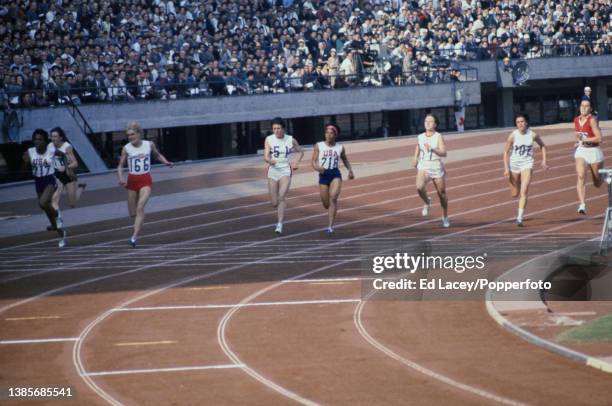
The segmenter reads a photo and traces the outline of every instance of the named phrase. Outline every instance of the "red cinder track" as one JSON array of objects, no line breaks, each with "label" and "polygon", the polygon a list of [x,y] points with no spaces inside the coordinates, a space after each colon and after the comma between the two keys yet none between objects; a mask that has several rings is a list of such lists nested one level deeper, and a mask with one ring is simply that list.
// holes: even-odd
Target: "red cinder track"
[{"label": "red cinder track", "polygon": [[[589,217],[577,217],[574,169],[570,143],[550,147],[550,171],[535,170],[524,228],[518,229],[509,219],[515,215],[517,202],[510,198],[499,155],[447,164],[451,229],[441,228],[439,206],[434,205],[430,219],[420,217],[421,202],[414,192],[414,171],[407,170],[344,182],[336,236],[328,239],[322,232],[327,217],[320,204],[313,172],[313,186],[292,189],[283,237],[273,235],[274,213],[262,195],[149,215],[139,249],[126,248],[128,218],[72,228],[70,246],[62,251],[50,247],[43,233],[4,240],[0,265],[0,328],[3,341],[60,339],[56,342],[27,341],[0,345],[1,386],[72,386],[79,404],[281,404],[286,403],[387,404],[609,404],[612,377],[531,345],[499,328],[488,316],[482,301],[361,301],[359,243],[378,238],[428,239],[444,236],[450,239],[481,235],[500,235],[509,242],[512,238],[562,240],[567,233],[586,238],[597,235],[606,201],[605,192],[589,186]],[[521,257],[498,264],[498,274],[525,259]],[[356,161],[367,162],[367,157],[358,155]]]}]

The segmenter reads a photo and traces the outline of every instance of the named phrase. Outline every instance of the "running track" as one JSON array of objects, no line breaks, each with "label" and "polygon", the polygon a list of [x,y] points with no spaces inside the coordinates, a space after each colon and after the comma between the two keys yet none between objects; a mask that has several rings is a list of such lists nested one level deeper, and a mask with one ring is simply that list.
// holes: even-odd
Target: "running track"
[{"label": "running track", "polygon": [[[420,217],[421,204],[413,190],[415,171],[402,171],[363,178],[344,183],[336,237],[326,238],[322,232],[326,222],[315,185],[291,190],[284,236],[273,236],[274,216],[263,195],[150,215],[138,250],[125,247],[127,218],[71,228],[70,246],[60,253],[43,233],[0,241],[0,264],[1,386],[73,386],[79,404],[264,404],[319,403],[460,404],[608,404],[612,377],[539,349],[500,329],[487,315],[483,301],[444,301],[396,302],[361,299],[360,243],[387,239],[477,241],[485,247],[494,240],[510,245],[517,241],[532,241],[537,248],[550,241],[561,244],[569,238],[597,236],[606,199],[603,191],[589,187],[589,215],[576,217],[575,178],[569,143],[550,146],[549,172],[535,171],[524,229],[518,229],[511,221],[517,208],[501,175],[500,154],[452,163],[447,166],[452,228],[441,229],[439,206],[434,206],[430,219]],[[499,273],[526,259],[522,255],[497,264]]]}]

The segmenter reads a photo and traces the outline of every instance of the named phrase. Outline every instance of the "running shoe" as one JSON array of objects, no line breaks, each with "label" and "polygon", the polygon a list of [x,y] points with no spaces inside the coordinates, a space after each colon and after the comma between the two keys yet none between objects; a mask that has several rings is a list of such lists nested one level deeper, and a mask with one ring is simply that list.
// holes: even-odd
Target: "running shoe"
[{"label": "running shoe", "polygon": [[443,217],[442,222],[443,227],[445,228],[449,228],[450,226],[450,222],[448,217]]},{"label": "running shoe", "polygon": [[586,205],[583,203],[581,203],[578,208],[577,211],[580,215],[581,214],[585,215],[586,213]]},{"label": "running shoe", "polygon": [[132,248],[136,248],[136,239],[132,238],[129,240],[129,244],[130,244]]},{"label": "running shoe", "polygon": [[428,203],[424,205],[423,209],[422,210],[422,215],[423,217],[427,217],[429,214],[431,206],[431,201],[432,203],[431,197],[428,197]]},{"label": "running shoe", "polygon": [[46,230],[49,231],[56,231],[57,229],[58,228],[52,225],[50,225],[46,227]]},{"label": "running shoe", "polygon": [[334,229],[332,227],[328,227],[325,232],[328,236],[332,236],[334,233]]},{"label": "running shoe", "polygon": [[282,230],[283,226],[282,223],[278,223],[275,229],[275,233],[280,235],[281,233],[282,235]]},{"label": "running shoe", "polygon": [[517,217],[516,222],[517,226],[522,227],[523,227],[523,218],[521,217]]},{"label": "running shoe", "polygon": [[66,231],[62,229],[61,228],[60,233],[61,233],[59,243],[58,241],[58,246],[59,248],[63,248],[65,246],[66,242]]}]

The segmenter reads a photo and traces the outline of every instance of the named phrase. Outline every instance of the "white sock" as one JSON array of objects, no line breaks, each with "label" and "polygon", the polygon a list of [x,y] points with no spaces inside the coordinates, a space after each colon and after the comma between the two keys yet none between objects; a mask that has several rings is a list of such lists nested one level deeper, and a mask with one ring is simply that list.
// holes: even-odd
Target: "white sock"
[{"label": "white sock", "polygon": [[518,218],[523,218],[524,210],[524,209],[519,208],[518,211]]}]

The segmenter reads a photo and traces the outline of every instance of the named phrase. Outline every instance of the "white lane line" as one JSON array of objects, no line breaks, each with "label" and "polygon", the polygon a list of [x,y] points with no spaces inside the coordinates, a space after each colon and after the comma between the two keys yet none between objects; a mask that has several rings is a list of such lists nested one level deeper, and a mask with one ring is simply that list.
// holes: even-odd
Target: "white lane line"
[{"label": "white lane line", "polygon": [[163,340],[161,341],[157,341],[135,342],[126,342],[116,343],[113,345],[119,347],[140,346],[145,346],[162,345],[166,345],[175,344],[178,342],[174,341],[168,340]]},{"label": "white lane line", "polygon": [[162,368],[150,369],[117,370],[111,371],[89,372],[86,376],[97,376],[120,375],[135,374],[158,373],[193,371],[213,370],[226,369],[242,368],[242,366],[237,364],[221,364],[219,365],[191,366],[181,367]]},{"label": "white lane line", "polygon": [[[145,265],[132,269],[111,274],[91,278],[42,292],[36,295],[11,303],[0,308],[0,313],[53,294],[84,285],[141,271],[159,266],[188,261],[238,250],[242,247],[235,247],[226,250],[188,256],[181,259],[169,260],[155,264]],[[368,217],[337,225],[336,229],[390,217],[420,210],[419,207],[385,213],[377,216]],[[407,226],[401,226],[365,235],[367,236],[385,234],[397,231],[401,231],[438,221],[437,219],[430,219],[411,224]],[[495,208],[516,203],[512,201],[504,201],[506,202],[485,206],[455,214],[449,217],[455,218],[460,215],[477,213],[483,210]],[[507,187],[455,199],[454,202],[458,202],[485,196],[494,195],[500,192],[507,191]],[[277,241],[322,232],[318,229],[314,229],[281,237],[276,237],[272,239]],[[407,197],[402,197],[356,207],[345,211],[368,207],[374,205],[378,206],[404,200]],[[536,198],[564,192],[575,188],[568,187],[530,196],[532,200]],[[326,249],[332,246],[340,245],[352,241],[359,241],[353,238],[327,244]],[[262,240],[246,245],[250,247],[266,244],[268,240]],[[316,246],[309,249],[296,251],[292,254],[300,254],[321,248]],[[318,214],[287,222],[288,223],[326,215]],[[287,255],[280,255],[259,260],[264,261],[287,257]],[[533,184],[549,182],[551,178],[545,180],[531,183]],[[552,180],[557,180],[563,177],[557,177]],[[261,226],[260,228],[266,228],[269,226]],[[244,231],[238,231],[234,233],[241,233]],[[249,264],[259,263],[255,261]],[[24,276],[33,275],[28,273]],[[466,187],[466,185],[456,187]]]},{"label": "white lane line", "polygon": [[[127,251],[125,254],[113,255],[68,265],[60,268],[54,267],[37,272],[12,276],[0,280],[1,284],[52,272],[60,272],[109,259],[117,260],[119,258],[126,256],[133,255],[133,251]],[[165,249],[186,243],[216,239],[243,233],[247,231],[254,231],[269,228],[268,224],[247,229],[203,237],[190,240],[166,244]],[[254,242],[246,246],[233,248],[218,252],[210,252],[204,255],[204,257],[217,255],[224,252],[233,251],[260,245],[272,241],[277,241],[282,240],[286,237],[280,237],[267,240]],[[381,205],[418,197],[416,194],[379,202],[375,205]],[[327,214],[323,213],[304,217],[284,222],[288,224],[299,222],[313,218],[322,217]],[[482,180],[479,181],[446,188],[448,191],[482,184]],[[576,176],[573,174],[532,182],[532,185],[546,183],[552,180],[557,180],[562,178]],[[367,205],[358,206],[340,210],[341,213],[357,210],[374,205],[374,204],[365,204]],[[364,195],[378,194],[387,191],[398,189],[404,189],[408,187],[404,185],[400,187],[386,190],[380,190],[363,194]],[[473,195],[472,198],[496,193],[502,190],[507,190],[507,188],[498,189],[491,192]],[[487,182],[493,182],[505,179],[505,177],[488,179]],[[137,253],[142,254],[154,249],[149,249],[141,250]],[[186,229],[189,227],[176,230],[172,230],[167,232],[175,232]],[[345,198],[346,199],[358,197],[361,195],[356,195]],[[154,235],[157,236],[167,233],[165,231]],[[295,234],[294,236],[306,234],[309,232]],[[453,201],[466,200],[461,198]],[[573,165],[564,165],[564,167],[574,166]],[[0,313],[5,309],[0,308]],[[316,232],[319,230],[314,230],[311,232]],[[221,222],[228,221],[223,219]],[[453,179],[461,178],[460,176]]]},{"label": "white lane line", "polygon": [[[80,334],[79,339],[73,348],[73,362],[79,374],[87,385],[101,397],[112,404],[117,404],[116,400],[96,384],[94,380],[90,379],[86,374],[81,357],[82,346],[85,339],[95,326],[104,321],[113,312],[113,308],[101,314],[88,325]],[[244,264],[201,275],[186,278],[164,285],[154,290],[150,290],[123,303],[118,307],[125,307],[137,301],[174,287],[209,278],[250,265]],[[253,370],[245,367],[244,371],[267,386],[290,398],[305,404],[312,404],[312,402],[266,379]],[[370,237],[375,237],[388,233],[413,228],[436,220],[427,220],[410,225],[398,227],[328,244],[328,246],[340,245],[345,243]],[[418,209],[407,209],[342,224],[337,227],[340,227],[387,217],[417,210]],[[467,214],[515,203],[511,201],[466,211],[460,214]],[[569,190],[574,188],[567,188],[545,193],[536,196],[548,195]],[[314,232],[310,231],[289,236],[277,238],[276,241]],[[481,195],[492,194],[507,190],[506,187]],[[459,201],[471,198],[480,197],[480,195],[476,195],[454,200]],[[295,252],[297,254],[313,250],[309,249]],[[234,308],[229,311],[236,311],[240,308]],[[232,351],[227,347],[228,355]],[[218,328],[218,341],[220,332]],[[286,255],[278,255],[285,258]],[[350,263],[353,260],[345,260]],[[546,210],[547,212],[555,208]],[[225,335],[224,331],[220,334]],[[185,259],[194,259],[190,257]]]},{"label": "white lane line", "polygon": [[[113,309],[109,309],[101,314],[87,325],[80,333],[79,339],[73,348],[73,363],[79,374],[87,386],[111,404],[119,404],[116,400],[106,392],[92,379],[86,375],[86,371],[82,362],[81,355],[83,342],[96,325],[100,324],[113,313]],[[243,264],[202,275],[187,278],[170,283],[132,298],[121,304],[119,308],[128,306],[137,301],[174,287],[209,278],[250,265],[251,264]],[[305,404],[313,404],[309,401],[262,377],[249,368],[244,371],[267,386],[288,397]],[[369,237],[375,237],[391,232],[413,228],[436,220],[427,220],[409,225],[372,233],[365,236],[357,237],[328,244],[328,246],[334,246]],[[407,209],[367,218],[339,225],[338,228],[373,220],[418,210],[419,209]],[[463,215],[481,211],[487,208],[499,207],[513,202],[506,202],[463,212]],[[314,230],[277,238],[276,241],[283,239],[293,238],[301,235],[310,234],[319,230]],[[481,195],[495,194],[501,191],[506,191],[507,187],[493,191]],[[318,246],[313,248],[294,252],[297,254],[318,249]],[[471,198],[480,197],[480,195],[476,195],[454,200],[459,201]],[[129,273],[152,267],[144,266],[128,272]],[[120,275],[114,274],[103,279]],[[287,253],[276,257],[286,257]],[[189,257],[184,260],[194,259],[196,257]],[[36,300],[36,298],[29,298],[28,300]],[[86,282],[78,282],[83,285]],[[125,271],[119,274],[126,274]],[[275,259],[273,257],[266,260]],[[196,256],[200,257],[207,254]],[[67,289],[63,286],[62,290]],[[230,312],[237,309],[233,308]],[[99,280],[101,278],[93,278]]]},{"label": "white lane line", "polygon": [[[225,354],[234,362],[244,364],[243,371],[252,376],[255,380],[300,403],[307,404],[312,402],[282,387],[266,378],[256,371],[251,368],[232,351],[227,342],[226,335],[227,325],[232,316],[247,304],[257,297],[279,286],[283,285],[286,282],[282,280],[258,291],[245,298],[236,306],[230,309],[223,317],[218,327],[217,336],[219,342]],[[522,405],[522,403],[515,401],[511,399],[502,397],[490,392],[474,387],[462,383],[428,369],[420,365],[401,357],[387,349],[379,343],[378,349],[399,360],[403,360],[403,363],[429,376],[442,382],[485,398],[497,401],[504,404],[515,405]],[[289,278],[291,280],[296,280],[337,266],[343,264],[356,261],[356,259],[342,261],[332,264]],[[550,208],[532,213],[532,215],[557,209],[559,208]],[[385,231],[373,233],[373,235],[379,235],[394,231],[392,230],[385,230]],[[505,220],[489,224],[488,227],[513,219],[511,218]],[[373,346],[376,341],[368,335],[367,339]],[[360,301],[357,308],[362,308],[366,301]],[[443,236],[446,237],[462,233],[463,231],[453,233]],[[367,235],[353,238],[356,240],[367,238]],[[467,213],[470,211],[457,214],[458,215]],[[400,228],[411,228],[405,226]],[[582,220],[578,223],[588,220]],[[369,256],[363,256],[363,259]],[[364,328],[363,332],[367,334]],[[558,207],[565,207],[566,205]]]},{"label": "white lane line", "polygon": [[59,319],[62,317],[60,316],[55,315],[51,315],[49,316],[33,316],[15,317],[11,317],[5,318],[5,321],[23,321],[42,320],[55,319]]},{"label": "white lane line", "polygon": [[[227,208],[206,211],[193,214],[154,221],[147,222],[147,225],[150,225],[180,220],[213,214],[221,213],[234,210],[257,207],[270,204],[267,200],[266,201]],[[456,167],[452,164],[448,165],[450,169],[457,170],[469,169],[489,165],[498,159],[491,158],[491,161],[487,160],[473,164],[465,165],[461,165],[461,161],[458,161]],[[75,235],[71,238],[76,238],[100,234],[115,231],[130,229],[134,226],[131,223],[130,225]],[[392,180],[374,181],[353,186],[349,184],[344,190],[351,190],[359,188],[395,182],[402,179],[394,179]],[[0,248],[0,252],[11,250],[15,248],[23,248],[55,241],[57,239],[49,239],[47,240],[17,245],[12,247]],[[318,196],[320,192],[316,192],[308,193],[286,198],[290,200],[313,196]],[[550,155],[556,155],[556,149]],[[82,249],[86,247],[70,249],[72,250]],[[99,244],[91,245],[91,247],[96,246]],[[551,158],[550,161],[558,158]],[[119,242],[124,240],[115,240]]]},{"label": "white lane line", "polygon": [[0,341],[0,345],[9,345],[32,344],[46,343],[67,342],[73,342],[78,341],[79,337],[68,337],[66,338],[57,338],[35,339],[28,339],[8,340],[4,340]]},{"label": "white lane line", "polygon": [[339,304],[359,302],[362,299],[357,298],[353,299],[330,299],[314,300],[292,301],[266,302],[255,302],[244,304],[220,304],[198,305],[179,305],[134,307],[116,308],[112,311],[119,312],[159,311],[164,310],[187,310],[224,309],[236,307],[258,307],[281,306],[306,305],[321,304]]},{"label": "white lane line", "polygon": [[364,306],[367,301],[368,297],[366,296],[365,300],[359,303],[354,312],[354,323],[360,335],[371,345],[389,357],[427,376],[453,387],[479,396],[500,403],[508,405],[523,405],[523,403],[507,398],[495,394],[460,382],[423,366],[415,362],[400,356],[382,344],[371,336],[365,328],[362,321],[362,311]]},{"label": "white lane line", "polygon": [[[328,279],[324,278],[314,279],[316,278],[310,279],[302,279],[298,280],[288,279],[283,280],[284,283],[306,283],[310,284],[310,283],[333,282],[340,282],[361,281],[365,278],[357,277],[347,277],[345,278],[330,278]],[[360,270],[359,267],[355,269]]]}]

